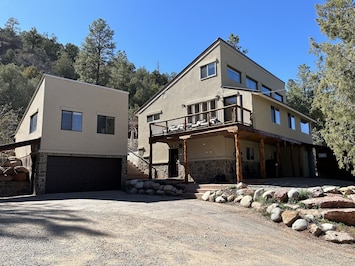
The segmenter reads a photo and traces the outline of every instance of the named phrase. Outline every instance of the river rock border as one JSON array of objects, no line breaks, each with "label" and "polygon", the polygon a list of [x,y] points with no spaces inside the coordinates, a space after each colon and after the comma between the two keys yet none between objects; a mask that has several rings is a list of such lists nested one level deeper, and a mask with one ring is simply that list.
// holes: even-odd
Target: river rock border
[{"label": "river rock border", "polygon": [[159,195],[176,196],[180,196],[183,194],[184,190],[183,188],[177,185],[167,184],[166,183],[162,181],[142,180],[136,179],[132,179],[134,180],[129,180],[126,182],[125,191],[132,194],[138,194]]},{"label": "river rock border", "polygon": [[235,186],[231,186],[226,189],[207,191],[202,195],[201,199],[205,201],[220,203],[231,203],[238,204],[246,208],[252,208],[264,214],[276,223],[282,223],[296,231],[303,231],[308,230],[313,236],[320,237],[327,241],[338,243],[355,244],[355,240],[354,235],[341,230],[342,226],[348,226],[355,234],[355,186],[342,187],[328,186],[303,189],[295,188],[287,189],[283,188],[277,189],[271,189],[263,188],[253,189],[241,182]]}]

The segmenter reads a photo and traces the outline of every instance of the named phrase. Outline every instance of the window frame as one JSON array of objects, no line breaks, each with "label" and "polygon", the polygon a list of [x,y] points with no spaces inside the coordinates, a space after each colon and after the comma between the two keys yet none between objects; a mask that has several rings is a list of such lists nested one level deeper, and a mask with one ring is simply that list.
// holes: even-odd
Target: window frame
[{"label": "window frame", "polygon": [[[310,122],[306,120],[302,119],[300,121],[300,129],[302,133],[309,135],[311,131],[310,124]],[[307,130],[304,130],[304,126],[307,125]]]},{"label": "window frame", "polygon": [[293,130],[296,130],[296,123],[294,115],[293,115],[289,113],[288,114],[288,127]]},{"label": "window frame", "polygon": [[[66,110],[62,110],[61,117],[61,130],[71,131],[82,132],[83,113],[81,112]],[[64,116],[65,112],[66,114],[70,114],[70,121],[64,121]],[[80,117],[80,123],[79,128],[78,125],[77,126],[76,122],[79,122],[79,121],[74,118]],[[63,122],[67,123],[69,125],[65,125]]]},{"label": "window frame", "polygon": [[147,123],[152,123],[160,120],[161,111],[160,113],[156,113],[148,115],[147,114],[147,118],[146,116]]},{"label": "window frame", "polygon": [[36,131],[37,130],[38,116],[38,111],[36,112],[30,116],[30,125],[29,132],[30,134]]},{"label": "window frame", "polygon": [[[246,78],[246,87],[251,90],[257,91],[258,89],[258,82],[252,78],[248,76]],[[250,83],[251,81],[254,85],[255,83],[255,88],[250,87],[248,83]]]},{"label": "window frame", "polygon": [[[97,133],[100,134],[111,135],[115,135],[115,117],[111,116],[103,115],[99,115],[98,113],[97,118]],[[113,121],[112,125],[111,126],[109,121]],[[103,128],[102,120],[104,120],[104,126]],[[101,122],[100,120],[101,118]]]},{"label": "window frame", "polygon": [[249,161],[253,161],[255,160],[255,156],[254,149],[253,147],[248,147],[250,146],[246,147],[246,159]]},{"label": "window frame", "polygon": [[[200,67],[200,79],[203,80],[217,75],[217,73],[216,62],[213,62],[206,64]],[[213,69],[213,73],[209,71]],[[213,68],[210,67],[213,66]]]},{"label": "window frame", "polygon": [[276,92],[275,91],[274,96],[273,98],[280,102],[283,102],[283,95],[280,94]]},{"label": "window frame", "polygon": [[[241,75],[242,75],[240,71],[238,71],[235,69],[229,66],[227,66],[227,77],[230,79],[239,83],[241,83]],[[234,78],[236,75],[237,79]]]},{"label": "window frame", "polygon": [[279,125],[281,124],[281,114],[279,108],[272,106],[271,107],[271,119],[272,123]]},{"label": "window frame", "polygon": [[263,85],[262,84],[261,91],[263,95],[271,96],[270,97],[272,96],[272,90],[269,88]]}]

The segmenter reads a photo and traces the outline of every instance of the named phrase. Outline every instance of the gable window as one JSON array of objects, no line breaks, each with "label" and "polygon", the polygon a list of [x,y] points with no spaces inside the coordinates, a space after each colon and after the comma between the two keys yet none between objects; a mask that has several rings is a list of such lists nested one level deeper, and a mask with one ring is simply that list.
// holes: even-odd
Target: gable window
[{"label": "gable window", "polygon": [[246,87],[253,90],[257,90],[257,82],[254,80],[248,77],[246,79]]},{"label": "gable window", "polygon": [[241,74],[240,72],[233,69],[227,66],[227,77],[239,83],[241,83]]},{"label": "gable window", "polygon": [[82,131],[82,114],[81,112],[77,112],[62,110],[62,114],[61,129],[64,130],[78,131]]},{"label": "gable window", "polygon": [[269,96],[271,96],[271,89],[268,88],[263,85],[261,89],[262,93],[263,94]]},{"label": "gable window", "polygon": [[113,117],[98,115],[97,118],[97,133],[105,134],[109,134],[114,135],[115,122],[115,118]]},{"label": "gable window", "polygon": [[37,112],[31,116],[30,119],[30,128],[29,133],[32,133],[36,131],[37,127],[37,122],[38,112]]},{"label": "gable window", "polygon": [[213,62],[212,63],[205,65],[200,68],[200,78],[202,79],[207,78],[213,76],[217,75],[216,74],[216,64],[217,63]]},{"label": "gable window", "polygon": [[279,109],[273,106],[271,106],[271,119],[273,123],[280,125],[280,113]]},{"label": "gable window", "polygon": [[187,106],[187,116],[188,114],[187,121],[189,123],[196,123],[199,121],[207,122],[209,118],[210,119],[216,118],[216,110],[215,112],[216,106],[216,100],[209,100],[211,101],[207,101],[194,104],[190,105]]},{"label": "gable window", "polygon": [[311,133],[310,132],[310,129],[309,122],[305,120],[301,120],[301,132],[307,134]]},{"label": "gable window", "polygon": [[148,124],[149,122],[153,122],[159,120],[160,120],[160,113],[155,114],[149,115],[148,114],[147,119]]},{"label": "gable window", "polygon": [[248,147],[246,149],[247,160],[254,160],[254,148]]},{"label": "gable window", "polygon": [[281,102],[283,102],[283,96],[278,93],[275,93],[274,96],[275,99]]},{"label": "gable window", "polygon": [[294,130],[296,129],[295,124],[295,117],[289,113],[288,114],[288,127],[293,130]]}]

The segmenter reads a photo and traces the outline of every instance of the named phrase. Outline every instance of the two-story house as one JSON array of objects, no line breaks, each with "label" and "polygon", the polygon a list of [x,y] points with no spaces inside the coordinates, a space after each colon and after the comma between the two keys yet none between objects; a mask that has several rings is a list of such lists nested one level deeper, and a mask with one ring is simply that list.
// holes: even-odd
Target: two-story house
[{"label": "two-story house", "polygon": [[21,120],[15,135],[16,143],[15,155],[22,160],[23,164],[31,170],[33,189],[36,194],[63,192],[120,189],[125,181],[127,169],[127,135],[128,113],[128,93],[123,91],[44,74]]},{"label": "two-story house", "polygon": [[232,182],[240,181],[244,178],[286,177],[293,176],[310,176],[314,174],[310,125],[313,119],[289,107],[286,102],[285,83],[261,66],[219,38],[214,42],[153,97],[136,112],[138,119],[138,146],[140,154],[150,162],[149,167],[145,169],[151,176],[160,178],[173,177],[198,182],[212,182],[215,178]]}]

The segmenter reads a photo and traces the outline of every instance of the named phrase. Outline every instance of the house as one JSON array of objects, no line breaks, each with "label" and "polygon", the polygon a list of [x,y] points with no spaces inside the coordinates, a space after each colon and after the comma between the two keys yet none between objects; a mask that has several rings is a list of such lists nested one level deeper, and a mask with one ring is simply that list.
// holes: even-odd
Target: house
[{"label": "house", "polygon": [[128,93],[123,91],[44,74],[22,118],[15,134],[16,145],[15,154],[32,172],[33,189],[36,194],[66,192],[119,189],[125,181],[126,174],[128,107]]},{"label": "house", "polygon": [[214,42],[153,97],[136,112],[138,119],[138,147],[140,155],[150,162],[148,166],[141,163],[140,167],[149,173],[151,177],[155,176],[159,178],[172,177],[198,182],[210,182],[216,180],[234,182],[247,178],[262,178],[300,176],[314,176],[311,129],[312,119],[287,105],[284,82],[220,38]]}]

